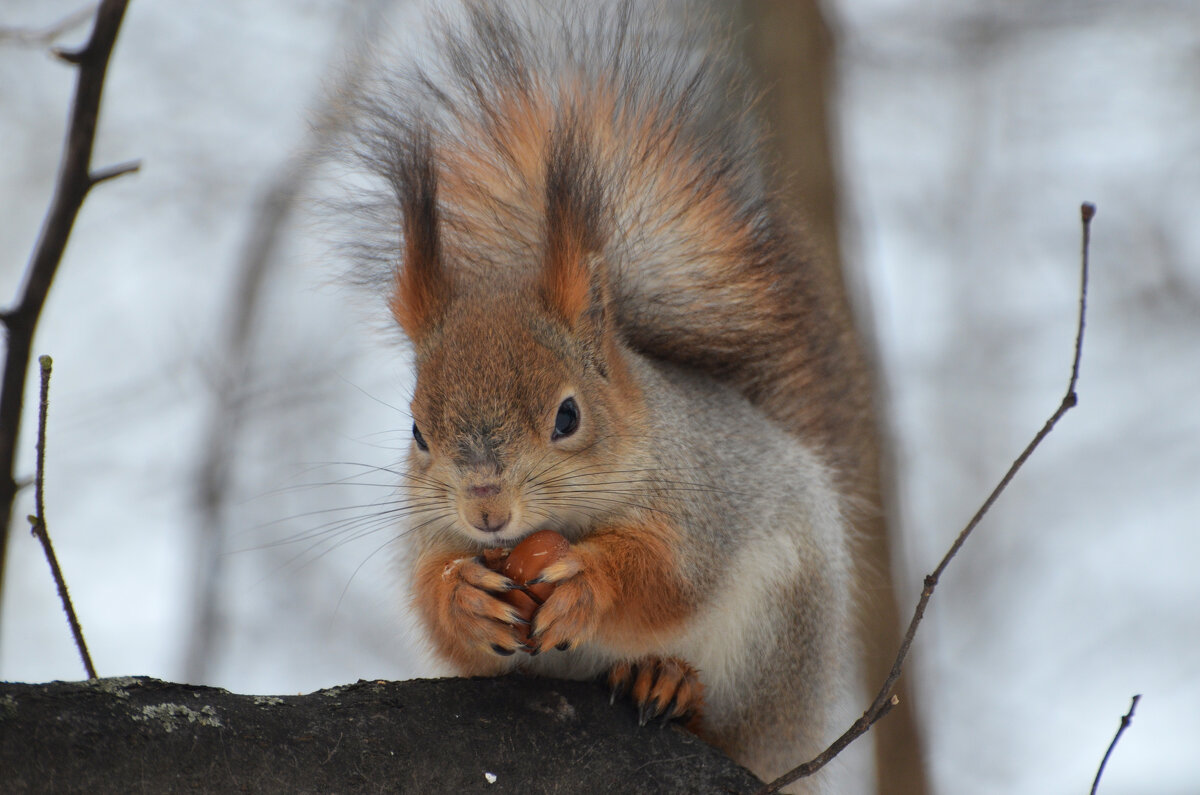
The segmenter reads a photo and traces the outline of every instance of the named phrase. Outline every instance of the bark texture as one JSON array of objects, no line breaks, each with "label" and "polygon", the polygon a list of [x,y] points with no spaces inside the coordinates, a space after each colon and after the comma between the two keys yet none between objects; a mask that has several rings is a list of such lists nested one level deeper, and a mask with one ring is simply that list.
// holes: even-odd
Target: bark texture
[{"label": "bark texture", "polygon": [[0,789],[6,793],[211,792],[407,792],[570,793],[595,791],[642,793],[751,793],[761,786],[759,780],[677,725],[640,727],[629,702],[610,705],[608,691],[596,684],[511,676],[502,678],[421,680],[402,682],[366,681],[298,696],[254,696],[136,677],[42,684],[0,684]]}]

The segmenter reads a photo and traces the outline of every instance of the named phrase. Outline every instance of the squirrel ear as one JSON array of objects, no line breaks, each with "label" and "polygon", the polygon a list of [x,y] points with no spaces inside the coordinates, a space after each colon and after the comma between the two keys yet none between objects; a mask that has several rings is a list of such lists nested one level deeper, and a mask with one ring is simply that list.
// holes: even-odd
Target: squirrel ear
[{"label": "squirrel ear", "polygon": [[600,176],[594,162],[572,123],[568,122],[555,131],[548,150],[545,192],[545,249],[540,288],[547,307],[573,329],[577,329],[585,315],[602,322],[607,297],[602,261],[598,254],[603,245],[601,231],[603,200]]},{"label": "squirrel ear", "polygon": [[429,139],[420,135],[397,164],[392,180],[401,205],[404,242],[403,262],[395,275],[394,286],[389,304],[392,314],[413,342],[418,343],[437,322],[451,298],[451,282],[443,266],[437,200],[437,176]]},{"label": "squirrel ear", "polygon": [[595,254],[572,247],[548,250],[542,273],[541,293],[547,308],[571,329],[578,330],[586,318],[597,315],[602,316],[607,299],[600,258]]},{"label": "squirrel ear", "polygon": [[608,294],[603,261],[599,255],[591,252],[573,252],[557,256],[549,254],[542,274],[541,293],[547,307],[575,333],[603,333],[607,312]]}]

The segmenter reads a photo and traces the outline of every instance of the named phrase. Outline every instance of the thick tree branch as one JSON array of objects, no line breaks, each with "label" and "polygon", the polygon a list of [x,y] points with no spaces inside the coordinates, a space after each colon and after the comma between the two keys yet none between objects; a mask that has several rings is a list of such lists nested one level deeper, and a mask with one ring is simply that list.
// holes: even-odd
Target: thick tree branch
[{"label": "thick tree branch", "polygon": [[218,690],[129,677],[78,683],[55,682],[43,685],[0,683],[0,781],[4,792],[174,792],[500,793],[609,792],[715,795],[750,792],[760,782],[715,749],[679,727],[639,727],[637,713],[631,702],[610,706],[607,689],[598,684],[509,676],[496,678],[361,682],[305,695],[241,696]]},{"label": "thick tree branch", "polygon": [[3,580],[9,528],[14,498],[18,489],[14,468],[27,374],[36,326],[66,246],[75,219],[90,188],[99,181],[117,174],[101,172],[98,179],[91,173],[90,164],[106,70],[128,0],[104,0],[99,7],[90,39],[80,51],[59,56],[78,65],[79,70],[60,170],[53,198],[26,272],[21,294],[16,306],[0,315],[7,332],[8,347],[0,393],[0,594],[3,594]]},{"label": "thick tree branch", "polygon": [[1077,404],[1076,386],[1078,381],[1085,324],[1087,287],[1089,266],[1090,225],[1095,213],[1095,206],[1085,202],[1081,207],[1082,230],[1081,279],[1079,311],[1074,353],[1068,385],[1059,406],[1013,463],[1000,481],[960,533],[934,571],[925,577],[923,589],[890,672],[873,702],[854,724],[817,757],[779,777],[761,790],[762,794],[776,792],[784,786],[818,771],[853,741],[868,731],[896,703],[892,690],[900,676],[918,627],[941,576],[971,534],[1028,459],[1066,413]]}]

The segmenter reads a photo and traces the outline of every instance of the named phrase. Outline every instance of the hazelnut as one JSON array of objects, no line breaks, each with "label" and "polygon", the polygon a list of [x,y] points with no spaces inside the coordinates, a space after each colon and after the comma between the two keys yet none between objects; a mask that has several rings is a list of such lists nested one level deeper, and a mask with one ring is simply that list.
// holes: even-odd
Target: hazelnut
[{"label": "hazelnut", "polygon": [[[560,534],[552,530],[542,530],[531,534],[519,543],[503,558],[491,551],[485,554],[484,559],[486,564],[510,579],[519,586],[523,586],[540,575],[545,568],[565,556],[570,551],[570,543]],[[531,621],[538,608],[551,594],[556,586],[552,583],[541,583],[502,594],[502,599],[517,608],[519,614],[525,621]],[[521,626],[519,632],[523,641],[528,640],[528,628]]]}]

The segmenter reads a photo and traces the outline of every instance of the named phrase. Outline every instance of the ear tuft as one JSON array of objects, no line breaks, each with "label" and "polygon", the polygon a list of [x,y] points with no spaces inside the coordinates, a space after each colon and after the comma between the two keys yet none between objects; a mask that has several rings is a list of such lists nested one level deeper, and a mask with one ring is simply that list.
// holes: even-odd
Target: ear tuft
[{"label": "ear tuft", "polygon": [[585,315],[603,311],[604,298],[598,253],[603,245],[604,201],[601,178],[592,155],[572,120],[560,123],[551,138],[547,153],[545,192],[545,246],[541,285],[542,294],[549,309],[574,330]]},{"label": "ear tuft", "polygon": [[427,133],[420,133],[397,155],[391,181],[401,208],[404,243],[403,261],[396,272],[393,292],[389,304],[392,314],[410,339],[418,344],[437,323],[451,297],[451,283],[443,265],[437,197],[437,174],[432,145]]}]

